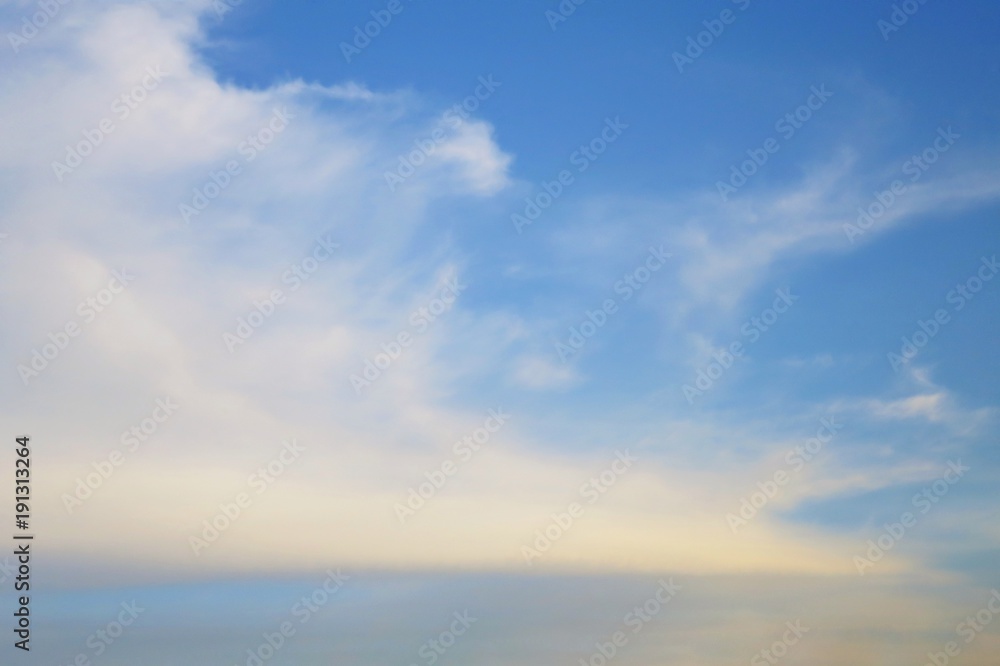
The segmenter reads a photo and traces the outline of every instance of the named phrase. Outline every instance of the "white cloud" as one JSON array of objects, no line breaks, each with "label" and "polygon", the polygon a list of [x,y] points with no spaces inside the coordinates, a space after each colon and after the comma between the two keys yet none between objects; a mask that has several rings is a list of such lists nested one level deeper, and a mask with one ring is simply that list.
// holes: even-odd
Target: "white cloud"
[{"label": "white cloud", "polygon": [[[40,515],[50,527],[49,544],[64,557],[140,555],[150,566],[299,569],[334,559],[372,566],[520,566],[517,547],[558,510],[601,461],[542,454],[521,424],[504,431],[504,442],[428,508],[423,528],[400,532],[391,507],[482,415],[455,405],[464,379],[498,376],[532,389],[565,388],[580,380],[574,369],[524,349],[525,323],[505,310],[480,313],[462,297],[422,331],[412,323],[412,312],[428,303],[448,272],[466,280],[465,257],[445,239],[427,239],[428,209],[458,193],[491,196],[506,186],[512,158],[495,143],[490,125],[470,120],[436,154],[443,167],[421,171],[418,186],[387,192],[383,171],[409,142],[407,94],[293,81],[254,91],[220,83],[192,48],[202,39],[195,12],[177,3],[80,3],[66,23],[53,26],[16,59],[3,62],[0,168],[13,176],[2,188],[4,231],[0,316],[18,324],[0,344],[8,363],[1,418],[41,441]],[[745,469],[738,461],[720,459],[718,466],[699,474],[683,461],[638,472],[552,555],[553,567],[840,572],[852,542],[762,519],[755,534],[736,555],[723,516],[742,491]],[[808,181],[803,191],[753,201],[744,210],[755,226],[734,232],[717,208],[704,233],[682,225],[670,238],[683,283],[667,307],[709,303],[731,308],[778,257],[802,248],[834,247],[840,221],[826,210],[838,173]],[[307,459],[264,497],[203,565],[191,559],[186,539],[290,436],[308,444]],[[181,404],[180,412],[77,513],[68,517],[60,500],[164,394]],[[125,266],[137,279],[25,389],[13,368],[77,314],[76,304],[100,290],[111,270]],[[287,301],[235,353],[229,354],[221,337],[273,290],[282,289]],[[419,334],[361,398],[348,379],[402,331]],[[116,127],[62,183],[53,175],[52,164],[107,116]],[[295,291],[282,278],[284,271],[308,257],[317,236],[329,233],[342,250]],[[241,171],[188,226],[177,210],[233,159]],[[158,65],[167,74],[127,118],[116,117],[111,105]],[[292,116],[286,128],[250,160],[238,147],[286,107]],[[704,425],[686,445],[696,452],[726,428]],[[280,536],[290,524],[302,527],[300,546],[292,551]],[[607,447],[628,445],[617,427],[608,427]],[[574,448],[570,434],[544,442]],[[985,185],[968,196],[993,196]]]},{"label": "white cloud", "polygon": [[514,374],[514,379],[519,385],[532,389],[562,388],[570,386],[578,382],[579,377],[573,365],[558,363],[550,357],[538,355],[529,355],[517,358]]}]

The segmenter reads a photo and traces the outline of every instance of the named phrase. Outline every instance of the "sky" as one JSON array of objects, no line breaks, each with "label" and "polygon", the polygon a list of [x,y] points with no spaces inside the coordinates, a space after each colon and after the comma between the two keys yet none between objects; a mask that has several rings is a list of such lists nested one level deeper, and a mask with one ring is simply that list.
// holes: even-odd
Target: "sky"
[{"label": "sky", "polygon": [[[1000,9],[986,0],[816,3],[599,1],[483,2],[384,0],[339,3],[212,0],[2,0],[0,8],[0,314],[4,321],[0,414],[6,438],[32,437],[32,653],[7,645],[14,663],[175,664],[592,664],[923,664],[942,654],[960,664],[989,664],[1000,647],[997,407],[1000,246],[1000,56],[995,45]],[[11,554],[0,561],[5,607],[16,608]],[[0,515],[14,523],[12,495]]]}]

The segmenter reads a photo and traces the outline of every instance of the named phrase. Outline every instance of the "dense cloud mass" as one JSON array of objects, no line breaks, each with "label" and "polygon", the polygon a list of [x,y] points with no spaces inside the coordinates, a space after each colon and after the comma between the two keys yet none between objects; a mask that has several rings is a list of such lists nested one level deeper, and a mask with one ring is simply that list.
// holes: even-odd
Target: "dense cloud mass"
[{"label": "dense cloud mass", "polygon": [[[869,155],[860,122],[849,117],[824,154],[799,175],[758,187],[744,186],[804,124],[798,105],[764,138],[715,186],[657,198],[598,188],[590,164],[643,130],[611,114],[593,121],[593,139],[536,178],[526,176],[500,131],[474,110],[516,84],[499,73],[470,80],[469,97],[449,104],[420,89],[284,78],[253,88],[220,76],[205,56],[218,9],[212,2],[80,2],[52,3],[45,22],[31,18],[41,5],[0,2],[8,50],[0,66],[0,314],[6,323],[0,417],[8,433],[30,432],[35,448],[34,513],[44,539],[39,576],[57,601],[71,607],[92,585],[137,586],[246,576],[307,581],[338,566],[362,579],[321,622],[361,652],[372,635],[339,631],[383,618],[379,599],[394,606],[385,624],[411,643],[387,644],[379,657],[410,661],[432,626],[405,625],[430,594],[444,594],[439,625],[466,605],[482,616],[462,654],[483,654],[480,641],[509,641],[521,612],[538,622],[528,641],[542,655],[616,631],[624,616],[669,577],[684,585],[649,640],[622,652],[620,664],[701,664],[746,659],[808,610],[815,624],[850,618],[798,654],[812,663],[878,663],[876,633],[916,631],[929,650],[942,643],[934,633],[980,603],[981,568],[958,573],[953,557],[974,561],[1000,548],[1000,534],[979,491],[997,482],[995,464],[980,454],[995,424],[995,408],[962,398],[918,352],[983,297],[997,268],[992,248],[976,249],[966,275],[905,331],[881,368],[890,379],[865,387],[840,381],[862,367],[850,352],[775,352],[768,338],[825,309],[789,278],[793,268],[837,261],[913,224],[996,206],[1000,173],[946,122],[924,137],[947,168]],[[831,76],[829,86],[804,90],[799,105],[818,117],[841,95],[858,101],[868,116],[889,117],[899,108],[861,77]],[[839,382],[837,394],[775,394],[782,380],[825,373]],[[888,498],[858,524],[829,517],[858,514],[858,497]],[[644,356],[598,363],[599,355],[642,347]],[[872,195],[872,173],[906,180]],[[997,653],[993,628],[977,640],[977,654]],[[489,664],[522,664],[516,652],[500,650]],[[763,606],[775,591],[802,604]],[[580,609],[595,598],[607,599],[604,614]],[[548,22],[564,31],[579,8]],[[489,252],[468,239],[472,231],[489,239]],[[230,663],[231,651],[204,663]],[[209,635],[192,642],[214,651]],[[718,645],[720,631],[740,644]]]}]

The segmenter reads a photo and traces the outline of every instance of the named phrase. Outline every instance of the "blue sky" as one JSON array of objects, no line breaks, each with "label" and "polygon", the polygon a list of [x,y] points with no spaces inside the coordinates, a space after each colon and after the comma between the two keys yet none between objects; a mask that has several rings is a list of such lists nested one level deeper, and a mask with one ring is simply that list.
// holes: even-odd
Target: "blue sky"
[{"label": "blue sky", "polygon": [[[250,87],[264,87],[291,75],[326,83],[353,80],[376,89],[413,88],[445,108],[468,95],[480,75],[493,74],[503,85],[475,114],[495,126],[497,142],[515,158],[513,172],[530,186],[553,178],[575,148],[590,138],[605,116],[622,116],[630,130],[531,232],[529,241],[511,236],[503,225],[470,225],[463,214],[443,214],[442,226],[476,251],[475,262],[485,278],[513,260],[544,271],[556,243],[581,225],[579,209],[602,197],[659,202],[706,190],[773,132],[774,121],[803,102],[811,86],[825,83],[836,92],[829,105],[782,146],[781,151],[734,199],[800,184],[810,169],[832,161],[842,149],[858,151],[856,170],[866,172],[853,195],[864,203],[892,180],[878,175],[924,149],[940,126],[954,126],[967,159],[984,159],[981,146],[994,140],[998,67],[988,36],[995,18],[987,5],[972,5],[951,23],[935,20],[936,13],[955,14],[946,7],[926,7],[885,41],[876,22],[889,18],[892,8],[856,2],[818,8],[725,4],[710,8],[631,3],[624,7],[590,0],[553,30],[535,6],[520,4],[411,3],[359,54],[346,63],[340,47],[379,5],[296,6],[257,3],[229,13],[210,34],[217,40],[206,52],[222,78]],[[806,261],[793,258],[771,267],[775,280],[791,281],[810,294],[809,312],[788,322],[759,353],[781,355],[851,354],[868,367],[922,312],[931,312],[997,236],[987,208],[956,215],[919,215],[908,228],[848,252],[835,247]],[[953,388],[975,404],[992,404],[998,397],[989,380],[998,357],[975,339],[996,322],[996,309],[978,303],[921,357],[934,364],[949,350],[962,350],[941,367]],[[528,307],[541,291],[585,306],[577,272],[565,270],[523,287],[511,282],[479,289],[468,299],[485,307]],[[630,355],[621,343],[656,326],[626,313],[614,334],[617,354],[586,360],[614,377],[614,367],[629,366],[615,393],[636,385],[636,372],[647,376],[642,391],[656,386],[662,372],[648,364],[645,350]],[[680,76],[671,55],[728,6],[737,20]],[[859,386],[885,385],[889,379],[877,363]],[[652,243],[658,229],[680,221],[666,216],[642,225]],[[594,225],[613,228],[622,214],[608,211]],[[838,392],[842,385],[825,381],[822,387]],[[853,366],[844,378],[860,378]]]},{"label": "blue sky", "polygon": [[[420,646],[438,625],[420,609],[432,597],[440,620],[472,607],[486,619],[442,659],[486,664],[577,663],[666,577],[683,585],[668,614],[618,656],[620,664],[746,662],[802,616],[820,629],[788,648],[788,663],[914,663],[945,645],[961,617],[980,608],[997,584],[997,332],[1000,328],[998,119],[1000,10],[987,2],[670,3],[585,1],[562,21],[551,20],[560,3],[421,1],[332,3],[248,0],[219,15],[217,2],[80,2],[61,7],[29,36],[35,2],[2,1],[0,200],[0,312],[12,325],[0,343],[10,370],[0,384],[6,429],[38,440],[37,513],[48,548],[39,560],[44,660],[69,663],[93,629],[114,619],[118,604],[141,596],[151,608],[102,663],[233,663],[332,567],[353,577],[305,639],[278,651],[273,663],[421,663]],[[992,624],[963,649],[963,663],[991,663],[1000,635]],[[374,13],[387,24],[348,58],[344,50]],[[159,648],[186,630],[199,638],[177,653]],[[216,610],[184,618],[183,600],[196,597]],[[357,628],[389,607],[384,632]]]}]

